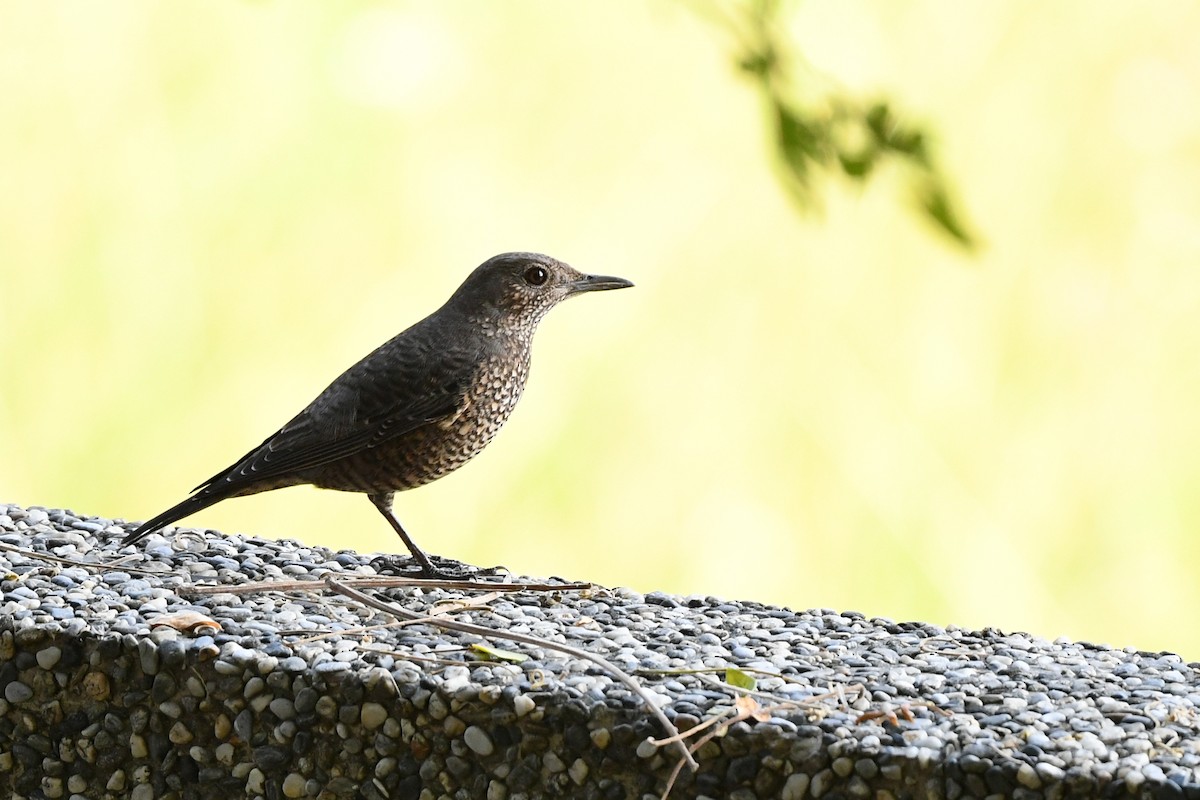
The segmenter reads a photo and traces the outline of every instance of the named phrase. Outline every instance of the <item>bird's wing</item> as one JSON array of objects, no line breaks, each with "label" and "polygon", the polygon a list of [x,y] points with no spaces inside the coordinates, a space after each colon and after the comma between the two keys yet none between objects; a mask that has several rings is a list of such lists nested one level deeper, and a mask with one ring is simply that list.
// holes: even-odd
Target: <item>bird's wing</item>
[{"label": "bird's wing", "polygon": [[282,478],[329,463],[380,444],[461,411],[478,356],[472,353],[433,352],[408,348],[407,358],[402,359],[385,345],[345,372],[303,411],[238,462],[197,487],[203,493],[218,492],[222,494],[265,481]]}]

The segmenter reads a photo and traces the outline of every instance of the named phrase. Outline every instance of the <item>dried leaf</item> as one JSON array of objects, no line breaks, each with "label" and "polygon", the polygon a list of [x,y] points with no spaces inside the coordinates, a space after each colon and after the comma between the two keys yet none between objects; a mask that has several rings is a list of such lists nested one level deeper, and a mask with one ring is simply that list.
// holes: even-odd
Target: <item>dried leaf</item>
[{"label": "dried leaf", "polygon": [[764,722],[770,719],[770,713],[764,710],[755,698],[743,694],[735,699],[735,707],[738,713],[738,716],[744,719],[748,718],[752,718],[759,722]]},{"label": "dried leaf", "polygon": [[194,634],[198,633],[199,629],[210,628],[215,632],[222,629],[220,623],[205,615],[194,611],[184,611],[171,614],[161,615],[150,621],[150,627],[169,627],[179,631]]}]

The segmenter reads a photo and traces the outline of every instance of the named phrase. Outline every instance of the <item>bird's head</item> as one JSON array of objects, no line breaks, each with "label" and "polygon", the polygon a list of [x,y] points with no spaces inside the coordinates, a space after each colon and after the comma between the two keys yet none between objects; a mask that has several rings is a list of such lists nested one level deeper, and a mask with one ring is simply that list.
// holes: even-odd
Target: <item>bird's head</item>
[{"label": "bird's head", "polygon": [[528,335],[548,310],[566,298],[586,292],[631,287],[632,282],[618,277],[582,274],[567,264],[542,254],[515,252],[494,256],[476,268],[455,293],[447,304],[474,317],[511,327]]}]

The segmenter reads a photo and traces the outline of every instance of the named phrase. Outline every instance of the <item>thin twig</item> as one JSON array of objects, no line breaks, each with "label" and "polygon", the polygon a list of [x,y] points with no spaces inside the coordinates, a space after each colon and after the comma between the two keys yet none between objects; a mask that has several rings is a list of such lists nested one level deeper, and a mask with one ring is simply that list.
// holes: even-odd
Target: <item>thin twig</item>
[{"label": "thin twig", "polygon": [[637,675],[688,675],[703,676],[726,672],[731,667],[748,674],[776,678],[785,682],[806,687],[810,685],[809,681],[801,677],[788,675],[775,671],[746,666],[729,665],[724,667],[707,667],[672,669],[640,668],[634,671]]},{"label": "thin twig", "polygon": [[865,687],[860,684],[845,686],[838,685],[833,691],[801,698],[792,698],[756,689],[748,689],[721,681],[711,675],[699,674],[697,676],[703,683],[720,688],[729,690],[735,693],[767,700],[779,705],[789,705],[801,709],[816,710],[826,712],[830,710],[821,702],[832,699],[841,700],[846,706],[847,711],[850,707],[845,702],[844,690],[849,689],[859,692],[860,697],[865,691]]},{"label": "thin twig", "polygon": [[294,635],[304,637],[291,641],[292,646],[307,644],[329,638],[342,636],[367,635],[379,630],[399,628],[430,621],[431,617],[457,611],[483,609],[485,605],[501,596],[501,592],[492,592],[487,595],[474,598],[470,601],[455,599],[436,604],[427,617],[404,620],[395,620],[388,623],[350,628],[313,634],[309,631],[281,632],[281,635]]},{"label": "thin twig", "polygon": [[[370,648],[370,652],[393,656],[397,659],[422,662],[444,667],[457,666],[467,666],[495,664],[495,662],[456,660],[421,655],[392,650]],[[458,651],[446,651],[450,652],[460,652]]]},{"label": "thin twig", "polygon": [[[639,696],[648,710],[659,722],[669,736],[676,736],[680,732],[663,713],[643,687],[631,676],[600,656],[574,647],[511,631],[497,630],[449,619],[430,619],[430,624],[447,629],[487,638],[499,638],[562,653],[597,665]],[[409,619],[419,618],[421,615],[396,605],[382,601],[354,589],[330,576],[325,576],[325,582],[330,590],[388,614]],[[698,769],[698,764],[683,742],[676,742],[682,757],[694,772]]]},{"label": "thin twig", "polygon": [[[678,741],[678,743],[691,738],[705,728],[715,725],[714,729],[692,743],[687,749],[689,753],[694,753],[714,738],[722,734],[736,724],[752,717],[764,721],[773,711],[780,710],[780,706],[762,707],[751,698],[739,698],[736,706],[672,739],[652,741],[655,745]],[[684,763],[681,759],[676,764],[659,799],[667,800],[673,788]]]},{"label": "thin twig", "polygon": [[679,741],[691,738],[707,728],[717,724],[729,716],[737,713],[735,709],[731,707],[721,709],[713,716],[687,730],[672,737],[661,739],[651,740],[654,745],[659,747]]},{"label": "thin twig", "polygon": [[[435,588],[459,591],[490,591],[507,593],[522,591],[544,592],[586,590],[594,588],[594,584],[586,583],[547,584],[543,583],[496,583],[484,581],[446,580],[382,576],[378,577],[351,577],[338,579],[345,585],[367,589],[374,588],[402,588],[406,587]],[[295,581],[262,581],[239,584],[235,586],[219,585],[194,585],[179,589],[181,593],[203,596],[222,594],[246,594],[267,591],[297,591],[320,592],[326,588],[327,580],[299,580]]]},{"label": "thin twig", "polygon": [[[300,646],[330,638],[345,636],[354,636],[369,635],[374,632],[386,629],[395,629],[429,621],[428,617],[417,620],[395,620],[388,623],[369,626],[362,626],[340,630],[336,630],[305,636],[301,638],[292,640],[289,644],[293,646]],[[307,632],[302,630],[295,632],[281,632],[280,636],[293,635],[300,635]]]},{"label": "thin twig", "polygon": [[20,554],[26,557],[78,567],[105,571],[112,570],[151,575],[162,576],[164,572],[126,566],[118,562],[90,562],[64,558],[0,542],[0,549]]}]

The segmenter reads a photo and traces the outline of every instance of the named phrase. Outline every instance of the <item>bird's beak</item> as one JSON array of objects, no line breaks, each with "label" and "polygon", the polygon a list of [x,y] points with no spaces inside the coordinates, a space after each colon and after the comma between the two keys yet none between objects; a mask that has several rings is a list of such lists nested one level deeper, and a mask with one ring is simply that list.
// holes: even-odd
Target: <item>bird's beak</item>
[{"label": "bird's beak", "polygon": [[623,278],[599,275],[586,275],[568,284],[570,294],[574,294],[593,291],[616,289],[632,287],[633,283]]}]

